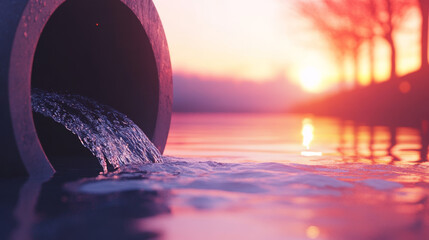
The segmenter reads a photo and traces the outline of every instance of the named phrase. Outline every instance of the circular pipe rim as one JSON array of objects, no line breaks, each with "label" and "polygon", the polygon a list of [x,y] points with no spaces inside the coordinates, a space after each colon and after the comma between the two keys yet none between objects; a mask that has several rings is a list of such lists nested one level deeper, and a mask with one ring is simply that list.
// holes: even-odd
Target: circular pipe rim
[{"label": "circular pipe rim", "polygon": [[[32,176],[42,176],[51,175],[55,172],[46,155],[38,138],[32,114],[31,105],[31,77],[33,61],[38,41],[45,25],[54,11],[66,0],[29,0],[24,10],[15,33],[11,51],[8,79],[9,104],[13,130],[17,147],[22,161],[28,173]],[[144,0],[140,1],[132,0],[118,0],[127,6],[135,15],[139,20],[150,41],[155,58],[158,72],[159,92],[158,112],[154,132],[154,136],[151,140],[161,153],[164,151],[170,126],[172,107],[172,74],[170,58],[167,41],[164,32],[161,21],[152,0]]]}]

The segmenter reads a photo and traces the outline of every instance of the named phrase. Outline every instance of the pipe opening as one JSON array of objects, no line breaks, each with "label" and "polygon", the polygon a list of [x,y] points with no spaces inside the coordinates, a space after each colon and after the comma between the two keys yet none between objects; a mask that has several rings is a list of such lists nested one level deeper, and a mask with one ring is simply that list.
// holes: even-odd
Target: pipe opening
[{"label": "pipe opening", "polygon": [[[153,139],[158,110],[159,98],[159,83],[156,63],[151,44],[139,20],[129,8],[118,0],[67,0],[53,13],[43,30],[37,46],[33,62],[31,82],[31,87],[55,92],[77,94],[91,98],[103,104],[108,105],[125,114],[142,129],[149,139]],[[82,146],[78,138],[59,124],[38,114],[33,114],[36,130],[41,144],[49,160],[56,170],[63,169],[74,169],[91,168],[100,169],[98,162],[87,149]]]}]

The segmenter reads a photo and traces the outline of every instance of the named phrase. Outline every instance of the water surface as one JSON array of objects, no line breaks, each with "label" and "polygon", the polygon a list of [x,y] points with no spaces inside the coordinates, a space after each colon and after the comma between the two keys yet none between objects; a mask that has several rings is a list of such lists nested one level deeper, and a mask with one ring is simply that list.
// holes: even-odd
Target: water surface
[{"label": "water surface", "polygon": [[429,235],[428,189],[428,166],[423,133],[418,129],[382,126],[363,126],[350,121],[342,121],[334,119],[282,114],[174,114],[170,134],[162,163],[129,166],[125,169],[97,176],[58,175],[49,181],[37,184],[33,182],[14,183],[21,188],[21,193],[11,193],[18,201],[9,204],[15,212],[9,213],[15,224],[10,232],[11,236],[25,236],[31,239],[208,239],[427,239]]}]

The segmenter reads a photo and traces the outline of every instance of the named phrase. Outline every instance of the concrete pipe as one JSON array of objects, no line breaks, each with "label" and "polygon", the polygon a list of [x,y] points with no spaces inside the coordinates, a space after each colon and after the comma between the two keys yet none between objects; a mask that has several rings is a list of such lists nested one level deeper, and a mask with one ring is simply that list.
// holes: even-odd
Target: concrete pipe
[{"label": "concrete pipe", "polygon": [[[171,67],[168,48],[161,22],[152,1],[146,0],[0,0],[0,99],[1,104],[0,135],[2,150],[0,160],[1,164],[0,177],[28,174],[35,176],[45,176],[53,174],[57,166],[76,167],[76,162],[84,168],[91,165],[75,159],[84,159],[89,152],[80,145],[79,140],[54,122],[33,115],[31,108],[31,88],[37,88],[45,90],[78,94],[94,99],[103,104],[109,105],[125,114],[139,126],[158,148],[162,152],[166,143],[171,118],[172,88]],[[73,156],[72,164],[55,159],[66,159]]]}]

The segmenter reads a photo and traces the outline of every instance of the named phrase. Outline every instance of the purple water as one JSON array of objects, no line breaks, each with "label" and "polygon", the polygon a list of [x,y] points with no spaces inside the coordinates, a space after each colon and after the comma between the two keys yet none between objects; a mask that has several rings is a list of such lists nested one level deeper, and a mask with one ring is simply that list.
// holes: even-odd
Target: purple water
[{"label": "purple water", "polygon": [[387,126],[364,126],[351,122],[344,122],[334,119],[282,114],[174,114],[163,163],[159,164],[126,164],[116,171],[94,176],[56,176],[47,182],[27,181],[21,188],[17,203],[11,207],[16,224],[11,233],[12,239],[84,239],[325,239],[427,239],[429,235],[429,212],[428,208],[429,182],[428,174],[429,166],[423,155],[420,133],[417,129],[397,127],[395,137]]}]

